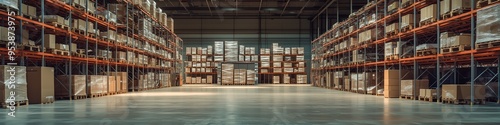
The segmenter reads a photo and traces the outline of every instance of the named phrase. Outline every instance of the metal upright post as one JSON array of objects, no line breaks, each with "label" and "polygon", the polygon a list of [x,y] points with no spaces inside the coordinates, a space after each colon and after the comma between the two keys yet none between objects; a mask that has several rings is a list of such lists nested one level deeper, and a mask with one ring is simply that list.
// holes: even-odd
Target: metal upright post
[{"label": "metal upright post", "polygon": [[[496,58],[498,59],[497,64],[497,75],[498,73],[497,78],[498,81],[496,82],[500,82],[500,55]],[[497,104],[500,104],[500,86],[497,86]]]},{"label": "metal upright post", "polygon": [[[475,88],[474,83],[475,85],[476,69],[476,65],[474,57],[474,53],[471,53],[471,73],[470,71],[471,79],[470,77],[471,83],[471,95],[470,104],[471,106],[474,105],[475,96]],[[476,23],[475,22],[476,17],[471,15],[472,16],[471,19],[471,50],[475,50],[475,32],[474,32],[476,27],[475,26]],[[474,10],[475,8],[475,4],[474,0],[470,0],[471,4],[471,10]]]},{"label": "metal upright post", "polygon": [[[45,14],[45,0],[40,0],[41,4],[41,22],[45,22],[45,18],[44,20]],[[42,25],[41,32],[41,45],[45,45],[45,27],[46,26]],[[42,55],[41,61],[41,65],[42,67],[45,66],[45,55]],[[41,50],[45,51],[45,49],[46,48],[42,47],[43,49]]]},{"label": "metal upright post", "polygon": [[[379,74],[378,64],[376,64],[375,67],[375,95],[379,94],[378,93],[378,88],[379,84],[378,80]],[[378,46],[379,45],[375,44],[375,62],[378,62],[379,60],[379,55]],[[375,13],[377,17],[378,15],[378,5],[375,5]],[[378,24],[379,23],[375,24],[375,31],[376,33],[380,32],[378,30]],[[378,41],[378,35],[377,35],[375,37]],[[367,4],[369,1],[367,0]],[[359,36],[359,32],[358,35]],[[359,39],[359,37],[357,38]]]},{"label": "metal upright post", "polygon": [[[438,56],[437,58],[436,71],[437,75],[436,73],[437,90],[437,103],[441,102],[441,80],[440,61],[440,57]],[[437,55],[441,54],[440,50],[442,49],[438,46],[440,46],[441,42],[439,38],[440,38],[440,26],[438,25],[436,30],[437,44],[438,47],[436,47],[437,49]],[[440,15],[440,2],[437,2],[437,14]],[[436,16],[438,22],[440,20],[440,16]]]},{"label": "metal upright post", "polygon": [[[417,95],[415,94],[417,90],[414,89],[416,89],[415,80],[417,79],[418,75],[417,76],[418,71],[420,68],[417,62],[414,57],[414,60],[413,59],[414,67],[413,69],[415,70],[413,71],[414,77],[413,75],[414,79],[414,83],[413,81],[414,87],[413,85],[414,91],[414,95]],[[418,43],[417,44],[418,39],[417,41],[417,36],[415,32],[413,32],[413,44],[414,56],[415,57],[417,57],[416,50],[417,52],[416,47]],[[417,11],[415,6],[413,6],[413,27],[416,27],[417,22],[416,18],[417,20]]]}]

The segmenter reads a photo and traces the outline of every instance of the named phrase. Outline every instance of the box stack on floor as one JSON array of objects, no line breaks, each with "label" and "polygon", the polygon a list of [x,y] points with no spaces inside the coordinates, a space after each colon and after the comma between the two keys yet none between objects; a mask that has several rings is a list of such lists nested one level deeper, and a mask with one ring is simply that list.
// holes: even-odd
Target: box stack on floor
[{"label": "box stack on floor", "polygon": [[[188,84],[209,84],[218,83],[212,78],[216,77],[215,70],[216,72],[216,65],[215,67],[216,62],[214,60],[213,49],[214,48],[210,45],[205,48],[199,47],[186,47],[187,64],[185,68],[187,83]],[[196,80],[199,79],[201,80]]]}]

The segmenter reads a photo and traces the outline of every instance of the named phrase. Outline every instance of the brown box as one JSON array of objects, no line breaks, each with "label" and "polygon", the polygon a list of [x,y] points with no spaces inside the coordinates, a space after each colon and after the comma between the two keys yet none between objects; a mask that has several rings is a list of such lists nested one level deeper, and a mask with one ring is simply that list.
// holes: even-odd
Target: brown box
[{"label": "brown box", "polygon": [[385,27],[385,31],[386,33],[395,32],[399,31],[399,23],[393,23]]},{"label": "brown box", "polygon": [[107,80],[108,84],[107,82],[108,86],[108,91],[109,93],[113,93],[117,92],[117,85],[116,80],[117,82],[117,77],[113,75],[112,76],[108,76],[108,82]]},{"label": "brown box", "polygon": [[387,98],[396,98],[400,96],[400,90],[399,86],[384,86],[384,97]]},{"label": "brown box", "polygon": [[[430,97],[434,98],[437,98],[437,90],[435,89],[423,89],[425,90],[425,94],[423,96],[426,98],[432,98]],[[422,94],[421,92],[420,94]]]},{"label": "brown box", "polygon": [[427,79],[424,79],[420,80],[415,80],[415,88],[413,88],[413,80],[401,80],[401,95],[405,95],[409,96],[413,95],[413,90],[418,90],[416,91],[414,96],[416,96],[420,95],[419,90],[421,89],[425,89],[429,88],[429,80]]},{"label": "brown box", "polygon": [[450,37],[449,38],[449,43],[450,41],[449,46],[451,47],[455,46],[462,45],[470,46],[471,44],[471,35],[469,34],[461,34],[456,36]]},{"label": "brown box", "polygon": [[66,44],[62,44],[56,43],[56,45],[55,49],[67,51],[69,50],[69,46]]},{"label": "brown box", "polygon": [[421,9],[421,13],[420,17],[421,21],[432,20],[434,20],[435,21],[437,17],[437,5],[435,4],[431,4],[433,5],[430,5]]},{"label": "brown box", "polygon": [[[414,15],[412,14],[406,14],[408,15],[404,15],[402,18],[401,27],[399,28],[403,28],[408,26],[413,27],[413,26],[415,22]],[[419,18],[418,20],[419,15],[415,16],[417,17],[416,22],[419,22]]]},{"label": "brown box", "polygon": [[44,47],[48,49],[55,49],[56,47],[56,36],[52,34],[44,34]]},{"label": "brown box", "polygon": [[[84,75],[58,75],[60,76],[56,76],[57,82],[54,83],[55,95],[57,97],[67,97],[71,95],[72,96],[85,96],[87,95],[86,90],[86,76]],[[71,94],[69,93],[69,89],[71,89]],[[71,76],[71,81],[69,81],[69,80]]]},{"label": "brown box", "polygon": [[[69,26],[64,22],[66,22],[64,18],[58,15],[44,15],[44,22],[49,23],[56,23],[60,25],[64,25]],[[41,19],[41,16],[40,17]]]},{"label": "brown box", "polygon": [[351,81],[350,83],[351,79],[350,76],[344,76],[344,89],[349,90],[351,90]]},{"label": "brown box", "polygon": [[[446,85],[442,85],[442,95],[443,100],[450,100],[467,99],[471,99],[471,85],[469,84],[444,84]],[[483,85],[474,85],[474,99],[485,99],[485,86]]]},{"label": "brown box", "polygon": [[[400,75],[399,77],[399,70],[384,70],[384,80],[387,79],[399,79]],[[413,70],[401,70],[401,74],[405,76],[404,77],[400,79],[413,79]]]},{"label": "brown box", "polygon": [[173,18],[169,17],[167,19],[167,28],[173,32],[174,32],[174,22]]},{"label": "brown box", "polygon": [[37,11],[35,7],[29,5],[23,4],[22,5],[22,13],[25,15],[32,16],[30,17],[34,17],[38,16],[36,14]]},{"label": "brown box", "polygon": [[426,89],[421,89],[420,88],[418,97],[421,98],[425,98],[426,93]]},{"label": "brown box", "polygon": [[395,1],[388,6],[388,11],[387,9],[388,12],[393,11],[394,11],[399,8],[399,1]]},{"label": "brown box", "polygon": [[213,76],[209,76],[211,75],[207,76],[207,83],[213,83]]},{"label": "brown box", "polygon": [[90,95],[101,94],[105,94],[107,91],[107,83],[105,82],[108,80],[104,78],[108,78],[102,75],[88,75],[87,79],[90,81],[89,87],[87,87],[87,94]]},{"label": "brown box", "polygon": [[463,9],[461,10],[467,10],[471,8],[471,0],[449,0],[447,1],[451,1],[451,9],[450,9],[451,11]]},{"label": "brown box", "polygon": [[54,68],[50,67],[27,67],[26,70],[27,80],[28,86],[28,93],[29,103],[32,104],[38,104],[45,103],[54,102]]},{"label": "brown box", "polygon": [[442,15],[447,13],[450,12],[451,8],[451,0],[442,0],[440,3],[440,14]]}]

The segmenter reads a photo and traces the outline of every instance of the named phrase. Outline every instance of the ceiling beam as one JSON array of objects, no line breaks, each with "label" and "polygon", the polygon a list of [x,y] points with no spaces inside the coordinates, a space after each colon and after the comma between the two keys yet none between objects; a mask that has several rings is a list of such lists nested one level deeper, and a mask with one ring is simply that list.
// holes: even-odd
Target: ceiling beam
[{"label": "ceiling beam", "polygon": [[316,14],[316,16],[311,20],[314,20],[322,13],[328,8],[330,8],[328,7],[336,1],[337,0],[332,0],[323,8],[322,8],[320,12]]},{"label": "ceiling beam", "polygon": [[287,1],[284,8],[283,9],[280,15],[281,16],[282,16],[286,9],[290,1],[291,0],[287,0]]},{"label": "ceiling beam", "polygon": [[213,17],[212,9],[211,11],[210,5],[208,1],[209,0],[206,0],[207,8],[209,9],[211,17],[212,15]]},{"label": "ceiling beam", "polygon": [[259,9],[259,13],[260,13],[262,5],[262,0],[260,0],[259,7],[258,11]]},{"label": "ceiling beam", "polygon": [[186,5],[185,7],[181,0],[179,0],[179,2],[181,5],[187,12],[191,14],[191,12],[187,9]]},{"label": "ceiling beam", "polygon": [[300,17],[300,15],[303,11],[306,6],[307,6],[310,1],[311,0],[308,0],[300,10],[298,14],[297,13],[297,17]]}]

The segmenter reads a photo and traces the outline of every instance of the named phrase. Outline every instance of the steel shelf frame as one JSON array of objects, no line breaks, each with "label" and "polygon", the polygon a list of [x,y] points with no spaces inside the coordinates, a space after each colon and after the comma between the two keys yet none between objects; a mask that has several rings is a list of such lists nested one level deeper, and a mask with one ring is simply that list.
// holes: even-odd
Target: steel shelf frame
[{"label": "steel shelf frame", "polygon": [[[375,14],[378,15],[378,11],[383,11],[384,17],[376,20],[376,22],[357,29],[347,34],[336,38],[332,37],[335,31],[346,24],[355,22],[358,18],[350,18],[342,22],[336,21],[341,25],[337,25],[321,35],[312,40],[313,49],[312,50],[313,56],[311,72],[314,86],[325,87],[323,77],[326,72],[344,71],[344,75],[350,76],[352,71],[371,71],[380,72],[386,69],[399,69],[400,76],[406,75],[401,72],[402,69],[413,69],[413,80],[424,78],[436,79],[436,81],[431,82],[429,87],[435,87],[438,89],[447,81],[452,81],[452,83],[459,83],[458,77],[469,77],[471,86],[478,84],[475,82],[482,82],[487,86],[500,80],[500,63],[499,48],[492,48],[477,50],[475,48],[475,37],[471,37],[471,45],[472,49],[454,53],[440,53],[441,49],[437,47],[437,55],[417,56],[416,51],[416,46],[425,43],[435,43],[440,44],[440,38],[441,32],[451,31],[466,32],[470,32],[471,36],[475,36],[475,24],[477,10],[474,0],[471,0],[471,11],[445,19],[440,19],[440,2],[421,0],[415,0],[407,7],[401,8],[402,3],[398,0],[400,6],[396,12],[389,14],[387,10],[389,0],[378,0],[357,13],[359,15],[375,10]],[[388,23],[392,22],[397,20],[401,25],[401,17],[407,14],[413,14],[414,20],[413,29],[403,32],[401,28],[397,28],[400,32],[393,36],[385,36],[379,39],[377,35],[374,41],[360,44],[360,45],[341,50],[336,50],[335,45],[351,37],[358,36],[360,32],[374,27],[377,33],[379,26],[386,27]],[[337,62],[332,64],[333,60],[339,60],[343,57],[352,58],[351,51],[358,50],[362,50],[365,57],[367,52],[372,52],[370,47],[374,47],[376,55],[384,51],[379,49],[378,45],[395,40],[402,41],[413,49],[409,51],[403,51],[402,45],[399,54],[399,59],[393,60],[380,60],[377,55],[375,62],[368,62],[345,65],[341,65]],[[418,26],[417,15],[420,9],[432,4],[437,4],[437,21],[424,26]],[[459,69],[470,68],[470,74],[459,73]],[[376,86],[376,90],[383,80],[376,76],[375,78],[377,82]],[[463,22],[467,25],[456,26],[455,22]],[[500,87],[497,88],[485,87],[492,91],[496,89],[500,91]],[[475,97],[473,87],[471,87],[471,97]],[[500,99],[500,93],[494,93],[499,101]],[[413,57],[403,58],[407,54],[413,55]],[[438,99],[440,99],[440,93],[438,93]],[[489,78],[484,81],[484,77]],[[413,90],[414,94],[418,90]],[[474,102],[473,98],[469,101]],[[383,65],[383,69],[379,68]],[[413,88],[416,88],[415,83]]]},{"label": "steel shelf frame", "polygon": [[[126,4],[127,8],[132,8],[132,10],[127,9],[127,18],[135,16],[131,13],[140,13],[135,15],[144,15],[144,18],[152,18],[151,23],[159,27],[152,31],[166,39],[166,44],[161,44],[138,35],[128,27],[130,23],[128,19],[125,26],[118,26],[114,23],[99,19],[90,13],[88,9],[80,10],[68,4],[55,0],[19,0],[18,3],[19,8],[17,16],[12,16],[19,25],[19,29],[29,30],[31,35],[33,33],[40,35],[40,39],[36,40],[36,44],[44,45],[45,41],[44,34],[49,33],[65,37],[65,41],[58,41],[58,43],[64,43],[70,45],[72,43],[83,44],[86,52],[90,50],[95,51],[100,48],[110,51],[113,51],[116,57],[117,51],[130,51],[135,53],[142,54],[158,59],[161,65],[165,62],[170,63],[171,67],[150,66],[125,63],[99,59],[96,57],[90,58],[89,54],[85,52],[86,58],[71,56],[65,56],[42,52],[36,52],[20,50],[15,51],[20,59],[19,63],[23,66],[50,66],[54,67],[56,75],[71,75],[75,74],[90,75],[97,75],[103,72],[129,72],[128,84],[132,84],[130,89],[134,93],[134,78],[139,78],[134,74],[138,73],[143,74],[148,72],[159,73],[174,73],[179,74],[184,72],[177,69],[171,68],[181,64],[182,59],[177,56],[182,49],[182,40],[174,33],[166,27],[162,25],[150,14],[141,8],[129,1],[115,0],[94,0],[92,5],[90,1],[86,1],[85,8],[91,6],[102,7],[98,2],[102,2],[106,9],[110,9],[107,3],[121,3]],[[157,54],[144,51],[139,48],[135,48],[122,45],[116,43],[112,43],[99,39],[97,35],[91,36],[79,34],[71,31],[73,21],[69,21],[69,25],[67,30],[45,23],[44,18],[48,11],[56,13],[48,13],[63,16],[66,20],[81,19],[94,24],[94,29],[114,30],[115,31],[122,30],[126,31],[125,35],[130,36],[139,40],[150,44],[168,52],[171,58],[167,58]],[[23,3],[37,7],[41,12],[40,20],[29,19],[24,17],[20,10]],[[7,20],[7,12],[2,9],[0,20]],[[4,55],[9,51],[5,48],[1,48],[0,53]],[[85,33],[88,33],[89,25],[85,25]],[[55,80],[56,84],[62,84],[64,81]],[[2,56],[2,64],[5,64],[5,56]],[[164,81],[163,75],[158,78]],[[69,50],[77,49],[69,46]],[[72,77],[70,77],[67,83],[70,83]],[[86,79],[87,87],[90,81]],[[73,95],[68,95],[71,101]],[[16,43],[21,44],[20,39]],[[71,93],[72,89],[66,89]],[[127,39],[125,43],[131,42]],[[141,10],[137,12],[133,9]],[[22,38],[22,34],[17,37]],[[175,78],[171,77],[171,82]]]}]

